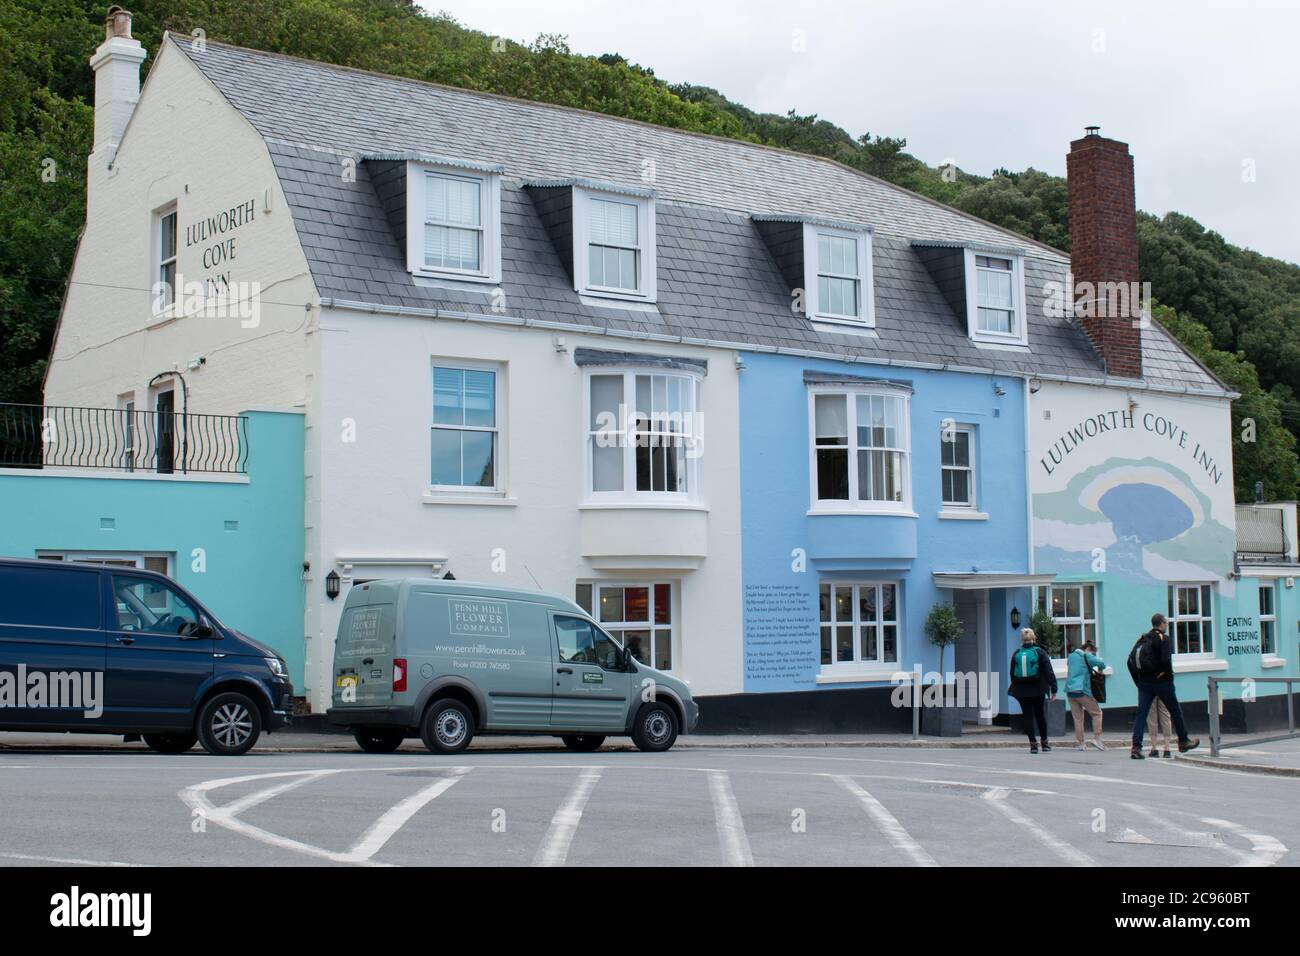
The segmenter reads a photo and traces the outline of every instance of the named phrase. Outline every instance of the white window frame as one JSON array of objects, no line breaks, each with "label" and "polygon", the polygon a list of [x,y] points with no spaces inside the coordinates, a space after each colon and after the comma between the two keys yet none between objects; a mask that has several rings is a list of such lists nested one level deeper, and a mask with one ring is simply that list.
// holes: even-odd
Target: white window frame
[{"label": "white window frame", "polygon": [[[501,281],[501,202],[500,198],[501,176],[495,173],[483,172],[461,167],[409,161],[407,165],[407,210],[406,223],[407,271],[418,277],[496,284]],[[479,271],[427,267],[424,258],[426,227],[426,178],[429,174],[480,183],[480,228],[482,232]]]},{"label": "white window frame", "polygon": [[[821,674],[842,674],[846,672],[879,672],[883,669],[893,671],[898,669],[903,637],[901,599],[902,584],[896,581],[850,581],[825,579],[818,582],[818,656]],[[852,626],[855,655],[853,661],[837,661],[838,650],[835,629],[843,626]],[[851,589],[850,604],[852,611],[851,620],[841,621],[835,618],[835,588]],[[871,622],[861,621],[861,590],[874,587],[877,618]],[[894,626],[895,661],[884,660],[885,626]],[[876,643],[876,657],[869,659],[863,658],[865,630],[869,628],[875,631]],[[893,620],[884,619],[883,590],[886,586],[894,588]],[[824,586],[831,589],[828,602],[831,617],[829,621],[822,620],[820,608],[821,590]],[[831,663],[821,662],[822,639],[825,628],[830,628]]]},{"label": "white window frame", "polygon": [[[912,505],[912,463],[910,413],[910,390],[882,385],[865,385],[861,387],[828,384],[808,387],[808,422],[807,445],[809,452],[810,514],[893,514],[914,516]],[[902,401],[902,414],[899,429],[902,445],[889,450],[902,452],[902,477],[903,501],[895,502],[857,499],[858,481],[857,454],[861,449],[857,444],[857,398],[864,395],[897,398]],[[849,500],[833,499],[818,499],[816,425],[815,410],[818,395],[845,396],[848,427],[849,483]]]},{"label": "white window frame", "polygon": [[[636,411],[646,411],[636,408],[636,377],[659,375],[680,378],[691,383],[693,403],[689,419],[691,432],[683,437],[702,443],[704,436],[694,434],[695,425],[700,421],[703,375],[684,369],[661,369],[652,367],[594,366],[584,370],[583,383],[584,489],[587,503],[623,503],[677,505],[698,505],[702,500],[701,482],[703,467],[702,444],[696,453],[691,453],[689,444],[685,455],[687,491],[683,492],[669,491],[640,491],[636,489],[636,442],[629,439],[629,433],[634,427]],[[623,454],[623,490],[595,491],[594,486],[594,449],[597,438],[602,432],[593,427],[591,405],[592,378],[598,376],[623,376],[623,410],[618,426]]]},{"label": "white window frame", "polygon": [[[1271,613],[1266,614],[1264,610],[1262,600],[1260,601],[1258,618],[1259,622],[1261,657],[1274,658],[1279,656],[1278,643],[1279,634],[1277,626],[1278,590],[1276,580],[1261,584],[1257,587],[1260,600],[1267,591],[1271,596]],[[1271,650],[1265,650],[1265,623],[1271,624],[1273,639],[1273,646]]]},{"label": "white window frame", "polygon": [[[1167,632],[1169,637],[1173,642],[1173,655],[1178,658],[1187,660],[1202,659],[1213,659],[1215,638],[1214,613],[1215,586],[1213,582],[1203,581],[1179,581],[1169,582],[1167,591],[1168,597]],[[1178,647],[1177,632],[1177,622],[1199,622],[1201,626],[1200,650],[1196,651],[1181,652]],[[1199,615],[1177,615],[1177,595],[1178,589],[1198,588]],[[1208,649],[1205,636],[1207,624],[1209,628],[1210,636]],[[1205,599],[1206,592],[1208,588],[1209,604],[1207,609]]]},{"label": "white window frame", "polygon": [[159,571],[170,579],[175,580],[175,557],[173,553],[154,551],[101,551],[41,549],[36,551],[36,558],[46,560],[57,560],[74,563],[130,562],[120,565],[123,569],[156,570],[147,567],[145,558],[159,559],[165,563],[165,570]]},{"label": "white window frame", "polygon": [[[596,623],[616,639],[621,646],[627,648],[626,631],[649,631],[650,645],[646,650],[650,658],[642,663],[657,669],[657,656],[654,652],[659,645],[660,636],[666,632],[669,645],[669,658],[671,667],[662,669],[669,673],[680,670],[679,652],[681,647],[681,634],[679,620],[678,582],[670,579],[649,581],[641,580],[584,579],[577,582],[577,587],[588,586],[591,590],[591,606],[588,612]],[[624,589],[628,588],[644,588],[648,589],[647,612],[647,621],[602,621],[600,613],[600,590],[605,589]],[[668,624],[655,624],[656,586],[667,586],[669,590],[668,599]]]},{"label": "white window frame", "polygon": [[[435,357],[430,360],[428,371],[429,393],[429,441],[427,445],[427,480],[430,491],[438,495],[475,496],[501,496],[506,486],[505,480],[507,458],[506,441],[506,428],[504,422],[504,386],[505,364],[462,359]],[[432,433],[434,429],[483,432],[491,432],[495,435],[494,454],[494,482],[492,486],[434,484],[432,477]],[[445,425],[434,422],[434,371],[439,368],[461,371],[477,371],[493,373],[494,393],[493,397],[495,420],[494,426]]]},{"label": "white window frame", "polygon": [[[870,230],[822,226],[806,223],[803,225],[805,313],[812,321],[875,328],[872,235]],[[818,238],[823,235],[857,241],[857,258],[859,290],[857,315],[849,315],[830,312],[827,305],[819,301],[819,276],[823,274],[844,278],[855,278],[837,273],[823,272],[818,253]]]},{"label": "white window frame", "polygon": [[[963,433],[968,436],[968,452],[969,462],[968,466],[949,465],[943,462],[943,449],[947,432],[941,422],[940,429],[940,493],[941,509],[945,511],[978,511],[979,496],[977,482],[977,444],[978,432],[975,426],[970,424],[955,424],[952,428],[953,435]],[[969,497],[968,502],[951,502],[944,499],[943,480],[944,471],[967,471],[969,475],[968,483]]]},{"label": "white window frame", "polygon": [[[150,242],[150,309],[155,318],[170,317],[178,314],[181,279],[179,263],[179,254],[181,246],[180,224],[177,200],[154,209],[151,215]],[[164,256],[162,248],[162,223],[169,216],[175,217],[174,235],[176,247],[170,257]],[[163,270],[168,265],[172,266],[173,276],[170,288],[170,298],[155,309],[158,298],[158,290],[163,281]]]},{"label": "white window frame", "polygon": [[[1034,609],[1042,607],[1058,626],[1079,626],[1081,643],[1089,639],[1089,629],[1091,627],[1092,639],[1100,650],[1102,644],[1100,626],[1100,588],[1095,582],[1062,581],[1035,588],[1034,601]],[[1052,611],[1052,602],[1053,591],[1078,590],[1078,615],[1055,615]],[[1066,638],[1062,633],[1061,653],[1052,660],[1066,660],[1071,651]],[[1087,606],[1086,594],[1088,590],[1092,590],[1093,617],[1088,617],[1086,612]]]},{"label": "white window frame", "polygon": [[[967,248],[964,252],[968,334],[972,341],[979,343],[1024,346],[1028,346],[1028,332],[1026,318],[1024,259],[1022,254]],[[982,256],[1009,260],[1011,264],[1011,286],[1014,299],[1012,321],[1013,327],[1010,333],[1001,333],[980,330],[978,322],[978,256]]]},{"label": "white window frame", "polygon": [[[575,291],[582,295],[604,298],[652,303],[657,300],[657,282],[655,201],[653,197],[587,187],[574,186],[572,195],[573,265]],[[637,289],[630,290],[592,285],[590,279],[589,247],[590,243],[590,230],[589,203],[592,198],[638,206]]]}]

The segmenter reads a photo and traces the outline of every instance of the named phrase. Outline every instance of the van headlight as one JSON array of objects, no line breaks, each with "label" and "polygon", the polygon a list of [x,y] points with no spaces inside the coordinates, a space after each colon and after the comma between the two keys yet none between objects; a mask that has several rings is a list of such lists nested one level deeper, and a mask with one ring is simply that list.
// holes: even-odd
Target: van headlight
[{"label": "van headlight", "polygon": [[278,658],[263,658],[273,676],[284,678],[288,675],[285,667],[283,661]]}]

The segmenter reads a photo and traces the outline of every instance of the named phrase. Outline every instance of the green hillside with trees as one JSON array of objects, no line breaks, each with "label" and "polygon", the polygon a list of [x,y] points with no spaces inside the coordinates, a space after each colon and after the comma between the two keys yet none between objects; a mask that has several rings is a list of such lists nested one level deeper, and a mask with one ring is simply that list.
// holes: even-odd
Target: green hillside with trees
[{"label": "green hillside with trees", "polygon": [[[866,132],[857,137],[813,115],[756,113],[705,87],[664,84],[651,71],[614,54],[591,57],[572,54],[561,37],[544,35],[528,46],[496,39],[443,17],[428,16],[405,0],[136,0],[134,33],[153,54],[164,30],[186,33],[201,30],[211,39],[420,79],[566,105],[826,156],[1054,246],[1068,250],[1065,180],[1039,171],[999,171],[988,177],[931,167],[906,152],[906,139]],[[86,61],[102,39],[106,0],[0,0],[0,157],[0,401],[39,403],[42,376],[67,274],[84,217],[85,162],[92,140],[92,78]],[[1257,478],[1270,498],[1297,498],[1296,438],[1300,425],[1300,267],[1232,245],[1189,217],[1172,212],[1162,218],[1139,214],[1141,276],[1152,283],[1161,321],[1243,397],[1233,406],[1238,499],[1251,498]],[[1255,420],[1255,442],[1242,442],[1244,418]]]}]

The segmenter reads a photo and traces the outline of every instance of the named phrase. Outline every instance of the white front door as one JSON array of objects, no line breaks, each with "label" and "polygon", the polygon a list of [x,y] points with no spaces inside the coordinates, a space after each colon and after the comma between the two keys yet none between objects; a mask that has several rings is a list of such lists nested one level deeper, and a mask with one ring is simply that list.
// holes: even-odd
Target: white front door
[{"label": "white front door", "polygon": [[[982,590],[956,590],[954,602],[957,615],[963,626],[963,636],[955,646],[955,661],[954,670],[959,674],[959,681],[974,690],[988,685],[990,656],[988,617],[988,591]],[[965,707],[961,708],[962,720],[977,721],[981,724],[992,724],[992,712],[982,713],[977,701],[967,699]],[[976,682],[970,682],[968,677],[972,674],[976,675]]]}]

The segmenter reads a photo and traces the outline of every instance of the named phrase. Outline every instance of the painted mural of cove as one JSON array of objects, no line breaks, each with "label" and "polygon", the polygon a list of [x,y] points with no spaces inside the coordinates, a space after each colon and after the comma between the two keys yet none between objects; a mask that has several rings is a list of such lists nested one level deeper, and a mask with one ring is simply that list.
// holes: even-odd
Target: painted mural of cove
[{"label": "painted mural of cove", "polygon": [[1196,488],[1191,475],[1167,461],[1151,457],[1139,459],[1113,458],[1078,472],[1061,491],[1034,496],[1034,526],[1036,561],[1062,574],[1110,573],[1137,583],[1157,584],[1173,580],[1223,580],[1230,570],[1235,537],[1231,528],[1213,518],[1213,501]]}]

